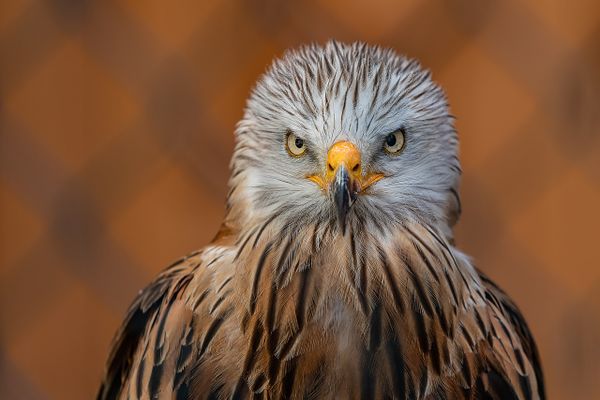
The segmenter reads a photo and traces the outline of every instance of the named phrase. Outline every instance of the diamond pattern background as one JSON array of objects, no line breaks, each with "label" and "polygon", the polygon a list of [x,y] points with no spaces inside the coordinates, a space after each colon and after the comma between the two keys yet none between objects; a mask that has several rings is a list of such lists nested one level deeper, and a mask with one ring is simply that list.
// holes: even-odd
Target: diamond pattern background
[{"label": "diamond pattern background", "polygon": [[291,46],[334,38],[346,41],[362,40],[391,47],[421,60],[447,90],[461,139],[463,217],[458,227],[458,243],[476,262],[518,301],[539,343],[551,399],[590,399],[600,397],[600,263],[597,259],[600,219],[600,4],[596,1],[405,1],[309,0],[304,2],[254,1],[121,1],[11,0],[0,3],[0,399],[80,399],[94,397],[110,341],[133,295],[172,260],[202,246],[214,235],[222,216],[234,128],[253,83],[273,58]]}]

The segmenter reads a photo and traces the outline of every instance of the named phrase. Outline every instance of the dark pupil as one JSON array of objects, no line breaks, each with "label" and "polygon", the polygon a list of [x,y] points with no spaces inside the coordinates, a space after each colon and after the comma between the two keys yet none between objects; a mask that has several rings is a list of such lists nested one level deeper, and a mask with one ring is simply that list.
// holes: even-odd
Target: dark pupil
[{"label": "dark pupil", "polygon": [[296,138],[295,141],[295,146],[298,148],[302,148],[304,144],[304,141],[302,139],[298,138]]},{"label": "dark pupil", "polygon": [[386,144],[390,147],[392,147],[396,144],[397,140],[395,135],[393,134],[389,134],[386,138]]}]

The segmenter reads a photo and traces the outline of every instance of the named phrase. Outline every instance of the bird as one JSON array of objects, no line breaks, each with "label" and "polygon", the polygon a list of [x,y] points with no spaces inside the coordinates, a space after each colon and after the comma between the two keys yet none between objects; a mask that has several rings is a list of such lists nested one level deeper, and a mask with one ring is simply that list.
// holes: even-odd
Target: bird
[{"label": "bird", "polygon": [[225,216],[216,236],[208,245],[170,265],[136,296],[114,338],[97,398],[101,399],[546,399],[539,353],[529,327],[515,303],[456,246],[453,230],[461,214],[459,140],[446,94],[419,62],[388,48],[363,43],[329,42],[291,49],[275,60],[252,88],[242,118],[236,127]]}]

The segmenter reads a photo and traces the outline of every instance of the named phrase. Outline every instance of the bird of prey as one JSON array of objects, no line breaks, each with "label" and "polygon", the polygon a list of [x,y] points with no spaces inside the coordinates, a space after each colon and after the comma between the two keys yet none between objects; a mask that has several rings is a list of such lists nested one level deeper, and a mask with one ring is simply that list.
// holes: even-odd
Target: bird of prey
[{"label": "bird of prey", "polygon": [[544,387],[538,351],[526,322],[511,299],[454,246],[453,227],[460,215],[458,139],[444,92],[418,62],[381,47],[333,42],[289,51],[274,63],[254,87],[237,130],[224,222],[211,244],[171,265],[137,296],[114,340],[98,399],[545,399]]}]

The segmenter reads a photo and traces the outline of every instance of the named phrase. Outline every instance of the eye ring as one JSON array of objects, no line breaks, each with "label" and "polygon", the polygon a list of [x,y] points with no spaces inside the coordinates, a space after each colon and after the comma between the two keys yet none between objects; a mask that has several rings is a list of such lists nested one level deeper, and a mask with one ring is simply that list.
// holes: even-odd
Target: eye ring
[{"label": "eye ring", "polygon": [[287,151],[291,156],[296,157],[300,157],[305,154],[307,150],[307,146],[305,141],[301,138],[297,136],[292,132],[288,131],[285,142]]},{"label": "eye ring", "polygon": [[404,129],[401,128],[389,134],[385,137],[384,144],[384,151],[391,155],[398,155],[404,147],[405,141],[405,134]]}]

